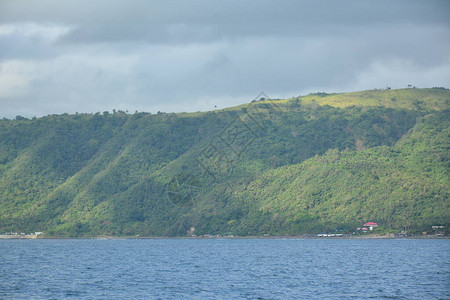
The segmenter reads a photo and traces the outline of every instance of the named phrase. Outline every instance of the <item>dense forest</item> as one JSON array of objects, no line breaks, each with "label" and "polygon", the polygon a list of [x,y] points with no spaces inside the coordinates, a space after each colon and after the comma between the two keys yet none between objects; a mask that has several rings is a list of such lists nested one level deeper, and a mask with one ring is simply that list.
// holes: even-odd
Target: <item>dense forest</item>
[{"label": "dense forest", "polygon": [[413,232],[429,230],[432,225],[450,225],[449,179],[450,91],[444,88],[412,89],[376,90],[338,94],[319,93],[282,100],[260,99],[244,105],[216,111],[192,113],[128,113],[117,111],[91,114],[57,115],[29,119],[18,116],[13,120],[0,120],[0,232],[26,232],[43,231],[48,236],[92,236],[103,235],[126,236],[185,236],[189,234],[227,234],[242,235],[314,233],[332,231],[350,232],[370,220],[380,224],[379,232],[395,232],[406,227]]}]

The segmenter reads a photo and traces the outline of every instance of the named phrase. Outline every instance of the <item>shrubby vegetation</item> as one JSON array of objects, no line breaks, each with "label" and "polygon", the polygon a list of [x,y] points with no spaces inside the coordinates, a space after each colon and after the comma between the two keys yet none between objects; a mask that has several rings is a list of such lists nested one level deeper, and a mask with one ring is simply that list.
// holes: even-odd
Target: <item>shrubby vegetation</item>
[{"label": "shrubby vegetation", "polygon": [[[45,231],[48,235],[69,236],[116,235],[169,236],[185,235],[193,226],[196,234],[232,233],[237,235],[314,233],[333,230],[350,231],[367,221],[377,221],[387,230],[396,230],[407,226],[417,231],[429,229],[430,225],[449,225],[449,110],[450,91],[443,89],[405,89],[401,90],[380,90],[343,94],[312,94],[308,96],[276,101],[276,110],[264,99],[246,107],[242,106],[214,112],[186,114],[160,114],[114,112],[99,114],[53,115],[41,118],[0,120],[0,231]],[[230,146],[231,132],[235,125],[246,132],[238,141]],[[206,171],[203,165],[206,161],[210,168]]]}]

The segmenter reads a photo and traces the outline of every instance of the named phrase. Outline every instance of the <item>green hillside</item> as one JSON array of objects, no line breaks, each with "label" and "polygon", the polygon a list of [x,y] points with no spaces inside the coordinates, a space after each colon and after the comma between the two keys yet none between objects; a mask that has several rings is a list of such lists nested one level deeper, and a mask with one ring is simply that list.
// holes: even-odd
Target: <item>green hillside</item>
[{"label": "green hillside", "polygon": [[450,225],[449,181],[449,115],[450,91],[442,88],[425,89],[377,90],[338,94],[319,93],[285,100],[262,100],[228,109],[202,113],[158,114],[141,113],[127,114],[123,112],[67,115],[55,115],[31,119],[0,120],[0,232],[26,232],[43,231],[50,236],[135,235],[145,236],[183,236],[188,233],[203,234],[231,233],[239,235],[316,233],[336,229],[350,231],[368,221],[376,221],[383,227],[379,230],[400,230],[406,225],[414,231],[428,230],[431,225]]}]

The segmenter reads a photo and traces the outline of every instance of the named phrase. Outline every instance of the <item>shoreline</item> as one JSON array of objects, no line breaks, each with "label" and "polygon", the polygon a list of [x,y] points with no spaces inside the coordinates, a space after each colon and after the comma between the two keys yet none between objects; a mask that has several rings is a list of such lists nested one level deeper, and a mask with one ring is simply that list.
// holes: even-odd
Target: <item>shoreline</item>
[{"label": "shoreline", "polygon": [[322,237],[290,236],[236,236],[230,237],[226,236],[190,237],[155,237],[125,236],[115,236],[71,237],[46,236],[24,235],[0,235],[0,240],[33,239],[46,239],[50,240],[59,239],[84,239],[107,240],[143,239],[176,239],[199,240],[215,240],[219,239],[223,240],[238,239],[253,239],[278,240],[282,239],[303,240],[325,240],[329,239],[342,240],[356,240],[379,239],[450,239],[450,236],[437,236],[433,235],[421,236],[388,236],[384,235],[374,236],[362,236],[328,237]]}]

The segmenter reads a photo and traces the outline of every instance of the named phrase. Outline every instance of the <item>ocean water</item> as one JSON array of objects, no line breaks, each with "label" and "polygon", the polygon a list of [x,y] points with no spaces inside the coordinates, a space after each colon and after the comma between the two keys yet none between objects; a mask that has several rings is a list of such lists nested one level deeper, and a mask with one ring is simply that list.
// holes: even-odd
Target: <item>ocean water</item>
[{"label": "ocean water", "polygon": [[450,299],[450,240],[356,240],[322,239],[300,240],[284,239],[211,239],[207,240],[177,239],[53,240],[0,240],[0,299],[62,299],[66,298],[107,299],[368,299]]}]

